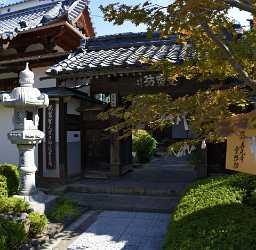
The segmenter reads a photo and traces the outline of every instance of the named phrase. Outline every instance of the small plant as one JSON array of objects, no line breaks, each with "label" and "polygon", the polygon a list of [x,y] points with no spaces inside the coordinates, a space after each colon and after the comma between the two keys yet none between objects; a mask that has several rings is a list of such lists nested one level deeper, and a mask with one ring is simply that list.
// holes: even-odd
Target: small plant
[{"label": "small plant", "polygon": [[56,204],[50,211],[48,215],[48,217],[52,220],[60,222],[64,222],[67,220],[71,220],[79,216],[80,212],[77,203],[71,200],[64,198],[60,198],[58,202]]},{"label": "small plant", "polygon": [[0,167],[0,175],[2,175],[6,177],[7,179],[7,185],[9,197],[11,195],[17,194],[19,187],[19,175],[20,177],[19,171],[16,165],[8,164],[1,164]]},{"label": "small plant", "polygon": [[19,198],[13,197],[8,197],[0,196],[0,213],[24,213],[22,212],[28,213],[30,210],[29,204],[25,201]]},{"label": "small plant", "polygon": [[19,249],[20,245],[26,241],[27,237],[24,226],[22,223],[17,222],[5,219],[0,219],[0,246],[2,247],[1,249],[15,250]]},{"label": "small plant", "polygon": [[136,155],[138,162],[143,163],[150,161],[150,159],[154,153],[156,149],[157,145],[157,141],[146,131],[144,130],[136,130],[133,134],[132,138],[133,142],[133,151],[136,152]]},{"label": "small plant", "polygon": [[7,185],[7,180],[5,176],[1,175],[0,176],[0,197],[2,196],[6,197],[8,196]]},{"label": "small plant", "polygon": [[40,214],[35,212],[33,212],[29,214],[30,227],[29,230],[29,236],[33,238],[39,235],[46,229],[48,222],[48,221],[45,215],[44,214]]}]

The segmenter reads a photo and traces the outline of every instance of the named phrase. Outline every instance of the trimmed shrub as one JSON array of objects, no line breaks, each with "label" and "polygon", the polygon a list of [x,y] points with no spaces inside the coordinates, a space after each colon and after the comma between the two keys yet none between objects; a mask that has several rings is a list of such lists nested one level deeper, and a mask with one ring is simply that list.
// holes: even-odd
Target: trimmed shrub
[{"label": "trimmed shrub", "polygon": [[49,212],[48,217],[49,218],[54,221],[61,222],[65,222],[66,220],[70,220],[74,219],[80,215],[80,211],[77,203],[71,200],[64,198],[60,198],[55,205]]},{"label": "trimmed shrub", "polygon": [[19,198],[13,197],[6,197],[0,196],[0,213],[24,213],[22,212],[28,213],[30,210],[29,204],[25,201]]},{"label": "trimmed shrub", "polygon": [[[1,249],[15,250],[19,249],[20,245],[25,242],[27,238],[24,226],[23,224],[13,221],[5,219],[0,219],[0,236],[1,234],[0,240],[1,244],[0,242]],[[2,243],[2,247],[1,245]]]},{"label": "trimmed shrub", "polygon": [[7,185],[9,197],[11,195],[17,194],[19,187],[19,171],[16,165],[8,164],[1,164],[0,167],[0,175],[2,175],[6,177],[7,179]]},{"label": "trimmed shrub", "polygon": [[7,185],[7,180],[5,176],[1,175],[0,176],[0,197],[2,196],[6,197],[8,196]]},{"label": "trimmed shrub", "polygon": [[216,250],[245,249],[249,250],[256,249],[256,241],[255,237],[256,229],[256,215],[254,207],[248,207],[247,200],[248,191],[255,188],[256,176],[240,175],[241,174],[232,176],[213,178],[201,181],[191,186],[184,196],[181,200],[172,216],[165,244],[163,250]]},{"label": "trimmed shrub", "polygon": [[29,232],[29,236],[33,238],[39,235],[46,229],[48,222],[48,221],[45,215],[44,214],[40,214],[35,212],[33,212],[29,214],[30,225]]},{"label": "trimmed shrub", "polygon": [[149,162],[156,149],[157,143],[157,142],[147,131],[143,130],[135,130],[137,131],[133,132],[132,138],[133,142],[133,151],[136,152],[136,155],[138,162],[143,163]]}]

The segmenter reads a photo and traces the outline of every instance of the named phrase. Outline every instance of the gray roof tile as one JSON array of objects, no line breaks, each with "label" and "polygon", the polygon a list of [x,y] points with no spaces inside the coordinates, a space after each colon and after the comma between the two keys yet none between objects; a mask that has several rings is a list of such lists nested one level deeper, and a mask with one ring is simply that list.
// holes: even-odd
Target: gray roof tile
[{"label": "gray roof tile", "polygon": [[176,44],[174,35],[168,38],[160,38],[159,33],[154,33],[152,38],[147,37],[146,33],[127,33],[121,34],[94,38],[87,40],[86,44],[74,53],[70,54],[68,58],[50,68],[47,72],[50,74],[60,74],[63,72],[82,71],[86,72],[91,70],[95,71],[103,69],[109,69],[117,67],[129,67],[147,65],[147,61],[151,60],[154,62],[162,60],[167,60],[173,63],[181,63],[189,57],[188,52],[189,46]]},{"label": "gray roof tile", "polygon": [[58,2],[54,2],[24,9],[17,11],[4,14],[0,15],[0,39],[13,39],[19,32],[32,29],[38,27],[45,25],[50,21],[52,21],[68,13],[68,19],[71,23],[79,16],[88,3],[87,0],[62,0]]}]

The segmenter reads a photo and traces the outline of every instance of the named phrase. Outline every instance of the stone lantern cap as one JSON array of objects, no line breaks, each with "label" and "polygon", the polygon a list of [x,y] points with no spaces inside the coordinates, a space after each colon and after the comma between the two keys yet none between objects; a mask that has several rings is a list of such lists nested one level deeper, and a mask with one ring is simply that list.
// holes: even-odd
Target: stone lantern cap
[{"label": "stone lantern cap", "polygon": [[20,72],[19,77],[19,82],[21,87],[33,87],[34,81],[34,74],[29,68],[29,63],[26,63],[26,68],[22,71]]},{"label": "stone lantern cap", "polygon": [[33,87],[34,83],[34,74],[29,68],[27,62],[26,66],[25,70],[24,70],[20,73],[19,78],[20,87],[15,88],[11,93],[12,94],[4,94],[0,95],[0,104],[1,102],[4,106],[11,107],[35,107],[40,108],[47,107],[49,104],[49,99],[47,95],[45,94],[41,94],[40,90],[36,88]]}]

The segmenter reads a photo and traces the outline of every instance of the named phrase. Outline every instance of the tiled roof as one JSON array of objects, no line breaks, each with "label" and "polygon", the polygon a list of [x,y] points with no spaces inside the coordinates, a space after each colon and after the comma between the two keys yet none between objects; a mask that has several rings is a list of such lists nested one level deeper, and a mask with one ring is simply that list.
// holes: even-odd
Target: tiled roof
[{"label": "tiled roof", "polygon": [[87,0],[75,0],[77,1],[69,0],[64,0],[57,2],[53,2],[21,10],[0,15],[0,39],[11,39],[15,37],[19,32],[31,29],[45,25],[50,21],[53,21],[65,15],[68,17],[68,21],[72,22],[78,17],[87,4]]},{"label": "tiled roof", "polygon": [[0,0],[0,8],[9,6],[22,2],[23,2],[27,0]]},{"label": "tiled roof", "polygon": [[160,38],[159,33],[154,33],[152,38],[148,38],[146,33],[124,33],[126,34],[121,34],[88,39],[86,44],[77,51],[70,55],[64,60],[50,68],[47,72],[50,74],[57,74],[66,73],[74,71],[77,72],[82,71],[84,72],[94,70],[109,69],[117,67],[120,68],[135,67],[143,65],[147,65],[147,61],[152,61],[154,62],[162,60],[167,60],[172,63],[182,63],[187,57],[191,50],[189,45],[182,45],[175,43],[176,39],[175,35],[167,38]]}]

